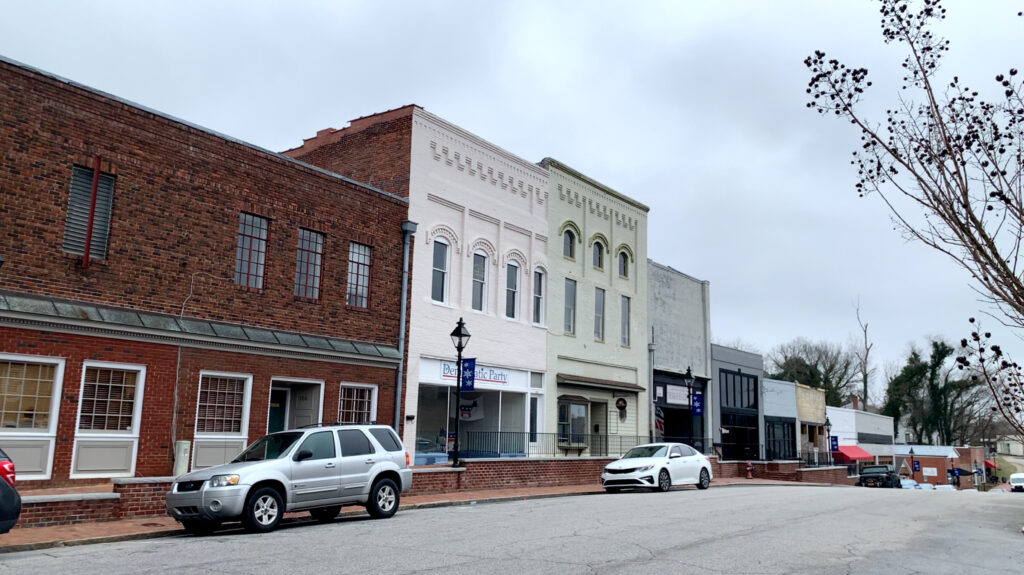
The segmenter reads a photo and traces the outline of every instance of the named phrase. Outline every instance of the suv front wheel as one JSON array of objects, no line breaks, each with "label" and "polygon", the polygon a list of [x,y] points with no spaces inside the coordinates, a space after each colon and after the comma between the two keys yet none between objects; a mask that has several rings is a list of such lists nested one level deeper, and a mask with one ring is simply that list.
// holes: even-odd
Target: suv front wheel
[{"label": "suv front wheel", "polygon": [[244,524],[249,530],[259,532],[268,532],[275,528],[281,520],[283,513],[282,499],[277,490],[270,487],[262,487],[251,493],[247,499],[243,520]]},{"label": "suv front wheel", "polygon": [[395,514],[398,508],[400,499],[400,494],[396,484],[391,479],[383,478],[376,481],[371,489],[369,498],[366,505],[366,509],[371,516],[376,519],[389,518]]}]

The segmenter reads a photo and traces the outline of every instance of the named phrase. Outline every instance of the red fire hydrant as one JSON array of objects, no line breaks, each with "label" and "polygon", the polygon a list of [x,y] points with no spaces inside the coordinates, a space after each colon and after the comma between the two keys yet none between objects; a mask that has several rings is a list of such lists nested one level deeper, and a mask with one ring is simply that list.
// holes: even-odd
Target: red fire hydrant
[{"label": "red fire hydrant", "polygon": [[753,464],[749,461],[746,466],[746,478],[749,479],[753,479],[752,473],[753,471]]}]

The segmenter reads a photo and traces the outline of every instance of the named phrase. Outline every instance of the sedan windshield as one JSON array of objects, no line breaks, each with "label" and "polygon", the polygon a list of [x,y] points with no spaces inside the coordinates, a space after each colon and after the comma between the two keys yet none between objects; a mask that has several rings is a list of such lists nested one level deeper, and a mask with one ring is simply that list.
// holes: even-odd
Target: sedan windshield
[{"label": "sedan windshield", "polygon": [[638,446],[631,449],[623,456],[623,459],[635,458],[658,457],[664,457],[667,452],[668,446],[664,445],[649,445],[647,446]]},{"label": "sedan windshield", "polygon": [[283,432],[265,436],[253,443],[232,461],[234,463],[248,461],[259,461],[267,459],[276,459],[282,456],[303,434],[303,432]]}]

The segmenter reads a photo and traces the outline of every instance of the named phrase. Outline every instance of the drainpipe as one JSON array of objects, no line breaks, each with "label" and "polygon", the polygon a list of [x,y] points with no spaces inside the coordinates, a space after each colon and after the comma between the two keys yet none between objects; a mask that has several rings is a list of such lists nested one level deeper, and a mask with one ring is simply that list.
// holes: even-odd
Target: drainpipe
[{"label": "drainpipe", "polygon": [[398,341],[399,362],[396,377],[396,390],[393,426],[396,432],[401,436],[400,424],[401,420],[401,405],[404,379],[403,375],[405,367],[405,343],[409,273],[409,258],[411,238],[417,229],[417,223],[405,219],[401,225],[403,236],[403,255],[401,287],[400,319]]}]

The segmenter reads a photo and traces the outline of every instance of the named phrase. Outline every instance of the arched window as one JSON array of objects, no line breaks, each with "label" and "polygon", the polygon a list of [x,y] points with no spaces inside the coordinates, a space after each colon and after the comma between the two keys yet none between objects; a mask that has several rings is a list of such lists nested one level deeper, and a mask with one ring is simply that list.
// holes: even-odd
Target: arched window
[{"label": "arched window", "polygon": [[510,262],[507,264],[506,279],[506,310],[505,314],[507,318],[514,319],[518,318],[519,298],[519,266],[514,263]]},{"label": "arched window", "polygon": [[604,255],[604,247],[602,243],[596,240],[593,245],[593,266],[599,269],[603,269]]},{"label": "arched window", "polygon": [[435,238],[433,242],[433,254],[432,297],[433,301],[443,303],[447,303],[448,297],[449,255],[450,251],[450,247],[446,241],[440,238]]},{"label": "arched window", "polygon": [[624,277],[628,277],[629,260],[627,252],[620,252],[618,255],[618,270],[619,276]]},{"label": "arched window", "polygon": [[478,311],[485,311],[486,307],[487,283],[487,256],[482,252],[478,251],[473,254],[472,298],[472,309]]},{"label": "arched window", "polygon": [[567,228],[563,233],[563,255],[568,258],[575,259],[575,250],[576,238],[574,232]]}]

